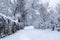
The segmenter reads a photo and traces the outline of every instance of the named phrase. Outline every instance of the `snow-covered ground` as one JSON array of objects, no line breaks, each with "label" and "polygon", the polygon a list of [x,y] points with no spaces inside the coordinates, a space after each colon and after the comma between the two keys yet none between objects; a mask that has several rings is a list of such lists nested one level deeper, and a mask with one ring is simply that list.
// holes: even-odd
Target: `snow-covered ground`
[{"label": "snow-covered ground", "polygon": [[34,26],[27,26],[23,29],[35,29]]},{"label": "snow-covered ground", "polygon": [[52,31],[46,30],[34,29],[29,30],[27,29],[23,29],[25,30],[21,30],[17,32],[16,33],[4,38],[1,38],[0,40],[60,40],[60,32]]}]

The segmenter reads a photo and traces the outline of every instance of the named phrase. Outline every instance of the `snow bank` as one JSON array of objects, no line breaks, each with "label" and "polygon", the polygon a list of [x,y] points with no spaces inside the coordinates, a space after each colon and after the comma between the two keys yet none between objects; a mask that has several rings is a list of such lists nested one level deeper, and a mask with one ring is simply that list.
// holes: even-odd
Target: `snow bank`
[{"label": "snow bank", "polygon": [[32,26],[28,26],[23,29],[36,29]]}]

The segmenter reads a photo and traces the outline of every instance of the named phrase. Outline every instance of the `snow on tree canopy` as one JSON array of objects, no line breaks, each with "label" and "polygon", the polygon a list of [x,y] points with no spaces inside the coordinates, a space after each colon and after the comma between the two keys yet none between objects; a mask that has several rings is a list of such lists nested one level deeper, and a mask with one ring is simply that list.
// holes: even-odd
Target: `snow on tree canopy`
[{"label": "snow on tree canopy", "polygon": [[60,0],[0,0],[0,38],[10,35],[14,33],[18,30],[23,29],[26,27],[32,26],[32,28],[37,29],[51,29],[53,32],[55,30],[60,31],[60,2],[59,4]]}]

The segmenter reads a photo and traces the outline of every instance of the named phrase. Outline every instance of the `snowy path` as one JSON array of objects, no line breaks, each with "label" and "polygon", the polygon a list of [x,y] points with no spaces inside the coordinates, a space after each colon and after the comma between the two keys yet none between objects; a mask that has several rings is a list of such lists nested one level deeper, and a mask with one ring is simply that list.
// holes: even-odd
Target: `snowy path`
[{"label": "snowy path", "polygon": [[60,40],[60,32],[53,31],[49,31],[45,30],[46,31],[42,30],[37,30],[33,29],[35,30],[30,29],[32,30],[24,29],[26,30],[21,30],[17,32],[16,33],[4,38],[0,39],[1,40]]}]

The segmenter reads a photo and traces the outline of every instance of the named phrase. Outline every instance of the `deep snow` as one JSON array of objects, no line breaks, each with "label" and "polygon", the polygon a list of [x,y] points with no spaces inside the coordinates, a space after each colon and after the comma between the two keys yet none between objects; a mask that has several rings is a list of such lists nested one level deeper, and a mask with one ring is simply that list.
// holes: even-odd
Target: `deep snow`
[{"label": "deep snow", "polygon": [[17,32],[16,33],[11,35],[4,38],[1,38],[0,40],[60,40],[60,32],[52,31],[46,30],[34,29],[29,30],[27,29],[23,29],[25,30],[21,30]]}]

